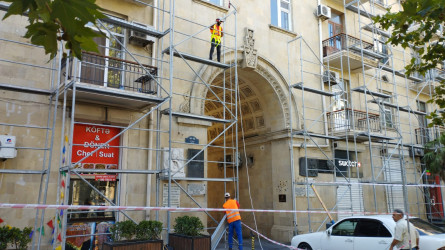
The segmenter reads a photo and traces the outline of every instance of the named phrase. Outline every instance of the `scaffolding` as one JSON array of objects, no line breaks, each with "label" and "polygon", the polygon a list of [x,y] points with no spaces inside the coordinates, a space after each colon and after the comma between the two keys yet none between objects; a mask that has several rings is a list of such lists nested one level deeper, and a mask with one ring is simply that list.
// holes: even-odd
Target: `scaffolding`
[{"label": "scaffolding", "polygon": [[[78,205],[92,205],[90,198],[94,197],[96,205],[114,206],[119,205],[166,206],[170,207],[179,206],[178,196],[182,193],[190,200],[190,206],[204,207],[208,206],[192,196],[189,188],[183,186],[191,183],[205,190],[207,183],[223,183],[224,192],[229,191],[238,196],[238,132],[237,119],[238,111],[237,40],[236,7],[221,18],[225,21],[221,63],[208,59],[207,51],[202,53],[196,49],[210,47],[209,24],[204,24],[179,16],[175,10],[175,0],[155,1],[151,4],[135,0],[125,4],[136,6],[153,15],[153,25],[136,23],[108,14],[92,28],[105,33],[107,37],[96,39],[100,53],[82,52],[82,62],[76,58],[62,58],[62,43],[57,57],[47,63],[42,48],[23,41],[1,38],[1,44],[11,44],[12,49],[31,47],[27,55],[40,53],[41,64],[2,58],[0,64],[34,68],[30,78],[38,74],[46,77],[35,85],[30,81],[20,87],[11,76],[11,82],[0,83],[0,88],[11,93],[29,94],[28,101],[40,97],[38,105],[46,107],[47,122],[41,125],[42,111],[34,120],[0,123],[3,132],[26,134],[25,129],[44,131],[44,141],[37,146],[19,146],[17,151],[44,150],[41,160],[42,170],[16,168],[0,169],[0,174],[17,175],[20,179],[25,174],[40,176],[37,199],[22,203],[46,204],[49,198],[57,204]],[[51,237],[53,250],[60,244],[64,250],[69,238],[86,237],[102,238],[108,234],[101,231],[78,230],[76,234],[67,234],[67,230],[82,218],[99,215],[106,220],[123,220],[156,219],[164,222],[166,242],[172,229],[172,212],[168,211],[165,215],[154,213],[118,210],[112,211],[50,210],[38,209],[34,221],[32,248],[47,247],[49,243],[44,242],[44,233],[40,230],[48,219],[54,217],[55,227]],[[203,135],[196,130],[182,142],[172,137],[172,131],[179,131],[179,125],[174,126],[174,119],[179,123],[213,128],[211,133]],[[145,180],[147,194],[142,193],[141,200],[130,201],[123,192],[136,191],[132,180]],[[147,52],[151,48],[148,56],[130,45],[126,35],[136,33],[145,38],[143,49]],[[101,132],[90,142],[83,142],[77,137],[82,133]],[[208,176],[207,170],[217,167],[223,169],[224,178]],[[98,155],[119,160],[95,163],[89,159]],[[195,107],[204,106],[211,102],[218,112],[210,113]],[[221,221],[207,212],[202,212],[201,218],[211,219],[217,226]],[[73,190],[88,190],[88,197],[73,196]],[[6,4],[1,4],[1,10],[5,11],[10,7]],[[155,205],[151,203],[151,195],[155,195]],[[107,185],[94,185],[102,181]]]},{"label": "scaffolding", "polygon": [[[443,78],[442,70],[438,69],[433,70],[423,77],[418,74],[405,76],[404,69],[414,55],[405,50],[384,44],[386,39],[390,37],[389,33],[377,28],[371,18],[385,10],[380,6],[391,7],[380,1],[343,1],[343,13],[336,16],[343,27],[342,33],[336,34],[335,27],[329,27],[329,37],[323,41],[322,27],[328,27],[319,19],[320,39],[319,53],[301,36],[288,42],[289,88],[289,103],[293,98],[299,103],[301,124],[290,129],[292,137],[290,147],[292,169],[299,165],[293,180],[293,200],[300,204],[297,210],[323,211],[322,205],[314,197],[310,187],[315,186],[326,199],[336,196],[336,200],[328,204],[328,212],[337,212],[337,219],[367,213],[390,213],[395,209],[401,209],[410,215],[425,218],[432,222],[441,217],[441,212],[435,207],[428,188],[423,184],[439,184],[438,180],[431,178],[422,162],[425,144],[439,137],[445,131],[439,127],[427,128],[426,116],[427,112],[425,101],[431,98],[436,83]],[[331,222],[327,216],[309,213],[301,217],[294,215],[295,225],[307,223],[307,227],[297,227],[298,233],[317,231]],[[317,181],[312,178],[326,173],[334,174],[333,178],[319,177]],[[400,2],[394,0],[393,6],[400,9]]]}]

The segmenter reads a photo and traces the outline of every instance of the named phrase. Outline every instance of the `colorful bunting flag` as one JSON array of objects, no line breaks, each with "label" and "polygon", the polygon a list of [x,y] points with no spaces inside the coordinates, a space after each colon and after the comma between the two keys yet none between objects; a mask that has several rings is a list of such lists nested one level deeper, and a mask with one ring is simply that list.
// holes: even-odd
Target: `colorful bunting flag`
[{"label": "colorful bunting flag", "polygon": [[33,229],[29,235],[30,238],[32,238],[34,231]]},{"label": "colorful bunting flag", "polygon": [[55,231],[55,227],[54,229],[53,227],[51,235],[53,235]]},{"label": "colorful bunting flag", "polygon": [[60,245],[56,247],[55,250],[62,250],[62,247]]},{"label": "colorful bunting flag", "polygon": [[[60,210],[60,216],[63,216],[63,211],[65,210]],[[62,203],[62,205],[63,205],[63,204]]]},{"label": "colorful bunting flag", "polygon": [[63,179],[61,182],[61,185],[64,189],[65,187],[65,183]]},{"label": "colorful bunting flag", "polygon": [[0,224],[4,222],[4,220],[0,218]]},{"label": "colorful bunting flag", "polygon": [[[62,227],[62,225],[59,215],[57,215],[57,219],[60,230]],[[63,210],[62,209],[62,211],[63,211]]]},{"label": "colorful bunting flag", "polygon": [[54,229],[53,220],[52,219],[46,224],[52,229]]},{"label": "colorful bunting flag", "polygon": [[37,232],[38,230],[43,237],[45,235],[45,231],[43,225],[42,227],[37,229]]},{"label": "colorful bunting flag", "polygon": [[65,136],[65,142],[68,142],[68,138],[69,140],[68,136]]},{"label": "colorful bunting flag", "polygon": [[62,241],[60,233],[59,232],[57,239],[61,242]]},{"label": "colorful bunting flag", "polygon": [[64,199],[64,193],[65,192],[61,191],[60,198],[63,199]]}]

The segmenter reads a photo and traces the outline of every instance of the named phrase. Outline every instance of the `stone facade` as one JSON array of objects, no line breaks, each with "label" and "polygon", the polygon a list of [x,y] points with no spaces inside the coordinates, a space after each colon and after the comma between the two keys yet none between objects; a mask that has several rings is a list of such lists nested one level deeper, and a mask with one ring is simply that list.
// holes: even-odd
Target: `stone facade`
[{"label": "stone facade", "polygon": [[[335,121],[334,114],[351,109],[354,115],[366,114],[354,121],[356,126],[362,128],[377,120],[379,136],[397,137],[405,144],[417,144],[414,129],[420,126],[413,114],[390,109],[391,120],[382,121],[386,110],[379,111],[378,105],[371,103],[374,97],[354,92],[353,89],[365,85],[372,91],[391,94],[393,103],[416,110],[416,101],[426,102],[430,96],[412,89],[405,79],[374,68],[378,60],[353,54],[353,50],[330,56],[323,56],[323,41],[333,36],[328,32],[336,15],[340,21],[343,32],[373,44],[371,33],[363,31],[357,14],[344,8],[342,1],[329,0],[323,3],[331,8],[333,18],[323,21],[314,14],[317,8],[316,1],[291,1],[288,9],[289,25],[271,19],[279,13],[271,13],[271,1],[236,1],[236,27],[233,7],[228,8],[228,1],[220,0],[225,4],[217,5],[205,0],[184,0],[175,2],[175,36],[168,35],[143,48],[128,43],[129,30],[122,33],[124,45],[128,51],[123,59],[158,67],[162,87],[169,91],[169,69],[173,69],[172,111],[225,118],[224,107],[216,102],[215,94],[222,99],[225,95],[220,91],[236,91],[228,86],[237,79],[239,84],[238,115],[238,148],[242,164],[223,167],[227,155],[234,157],[235,133],[227,131],[225,140],[216,138],[226,127],[222,124],[185,117],[172,117],[171,129],[168,115],[148,115],[120,136],[119,167],[124,170],[156,171],[168,163],[168,142],[176,153],[172,160],[177,165],[178,177],[188,177],[192,170],[183,164],[191,157],[189,153],[203,149],[201,178],[238,178],[239,182],[176,180],[186,191],[189,184],[204,184],[205,193],[186,194],[182,189],[174,200],[176,206],[222,208],[224,192],[238,193],[241,208],[296,210],[323,210],[320,202],[310,189],[309,183],[319,183],[315,187],[323,203],[332,210],[335,221],[341,186],[334,183],[354,180],[366,183],[392,183],[389,178],[388,162],[399,162],[404,168],[407,183],[418,183],[422,174],[419,157],[409,153],[407,148],[394,149],[394,145],[351,136],[355,131],[338,130],[329,127],[332,123],[350,126],[349,113]],[[97,100],[80,100],[73,106],[70,102],[63,104],[63,95],[56,101],[47,96],[3,89],[0,92],[1,117],[0,134],[17,135],[18,157],[1,162],[2,169],[41,170],[51,165],[46,204],[55,204],[65,200],[72,202],[72,189],[60,190],[59,167],[63,167],[62,159],[69,160],[69,143],[63,139],[70,136],[71,122],[126,128],[146,114],[153,105],[142,108],[129,108],[123,100],[119,105],[105,104]],[[0,62],[0,82],[30,88],[54,90],[58,77],[49,67],[56,69],[60,66],[58,61],[52,64],[40,49],[1,40],[3,62]],[[327,216],[321,213],[311,214],[300,212],[295,214],[287,213],[242,213],[243,222],[252,227],[256,220],[258,230],[265,235],[281,242],[289,242],[294,234],[323,229]],[[157,174],[120,174],[113,190],[116,194],[112,202],[124,206],[163,206],[167,176],[163,172],[157,180]],[[233,68],[223,69],[192,61],[185,63],[176,57],[172,68],[166,62],[169,55],[161,53],[173,38],[176,50],[207,59],[210,47],[208,27],[219,17],[225,19],[223,26],[225,34],[222,41],[222,62],[229,64],[238,63],[237,73]],[[129,21],[156,27],[164,32],[169,15],[159,10],[128,0],[97,0],[107,14]],[[37,203],[41,179],[41,175],[2,174],[0,178],[0,203]],[[391,203],[390,194],[400,194],[400,190],[393,191],[390,186],[354,185],[350,187],[361,187],[361,206],[357,211],[386,213],[401,204]],[[340,151],[350,156],[345,160],[358,162],[362,165],[348,168],[346,178],[335,174],[334,168],[308,177],[300,169],[305,159],[333,160]],[[327,68],[337,73],[343,84],[344,98],[329,97],[288,87],[301,81],[307,87],[329,91],[339,91],[339,85],[324,83],[322,75]],[[26,17],[11,17],[1,22],[0,38],[25,42]],[[34,225],[35,213],[27,210],[1,209],[0,217],[9,224],[22,227]],[[427,212],[423,193],[410,186],[407,190],[410,214],[426,218]],[[129,211],[127,215],[138,221],[145,219],[160,219],[166,228],[168,223],[173,226],[175,218],[186,213],[147,212]],[[321,138],[290,134],[302,130],[308,132],[350,138],[335,141]],[[201,218],[206,226],[212,227],[217,225],[206,213],[192,213]],[[53,122],[55,133],[46,140],[46,130],[34,127],[51,127]],[[56,210],[46,210],[45,221],[53,219]],[[395,47],[394,58],[410,54]],[[43,150],[27,149],[23,147],[47,148],[54,147],[51,155]],[[397,69],[403,68],[404,61],[394,60],[391,64]],[[217,222],[222,218],[222,212],[209,212]],[[351,210],[356,212],[351,193],[347,193]],[[391,78],[389,82],[381,81],[382,73]],[[382,13],[386,10],[378,6],[373,11]],[[183,143],[193,136],[196,143]],[[53,117],[54,105],[57,101],[57,115]],[[194,39],[189,39],[183,34],[194,34]],[[168,108],[166,104],[156,109],[160,111]],[[78,181],[81,177],[72,175],[71,180]],[[168,9],[169,0],[160,5]],[[35,64],[43,67],[29,67],[24,64]],[[172,192],[177,191],[176,184],[172,183]],[[42,242],[50,242],[48,233]],[[427,111],[435,109],[428,103]],[[146,0],[150,5],[159,3]],[[161,132],[155,131],[157,123]]]}]

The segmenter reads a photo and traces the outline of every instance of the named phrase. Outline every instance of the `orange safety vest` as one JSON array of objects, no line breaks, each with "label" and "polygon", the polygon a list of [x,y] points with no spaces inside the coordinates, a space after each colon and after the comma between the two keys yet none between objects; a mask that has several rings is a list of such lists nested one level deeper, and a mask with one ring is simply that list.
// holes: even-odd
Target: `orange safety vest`
[{"label": "orange safety vest", "polygon": [[[238,220],[241,220],[241,217],[239,211],[226,211],[227,219],[228,223],[231,223]],[[228,199],[223,205],[223,208],[226,209],[239,209],[239,208],[236,201],[232,199]]]},{"label": "orange safety vest", "polygon": [[222,27],[223,26],[218,26],[215,24],[214,24],[211,29],[210,31],[212,35],[211,37],[211,41],[214,37],[218,45],[221,41]]}]

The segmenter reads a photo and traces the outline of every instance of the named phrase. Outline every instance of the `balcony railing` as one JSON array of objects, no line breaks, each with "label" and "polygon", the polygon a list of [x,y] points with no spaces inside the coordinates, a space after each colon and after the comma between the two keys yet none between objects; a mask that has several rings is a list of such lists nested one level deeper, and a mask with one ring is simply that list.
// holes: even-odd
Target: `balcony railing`
[{"label": "balcony railing", "polygon": [[[77,64],[78,72],[73,73],[73,60],[70,60],[68,75],[69,79],[84,83],[125,90],[149,94],[157,94],[157,85],[153,78],[157,76],[157,68],[152,66],[143,64],[143,66],[135,62],[88,52],[82,52],[82,61],[74,60],[75,64]],[[61,66],[66,68],[66,63]],[[148,70],[150,74],[148,74],[144,67]]]},{"label": "balcony railing", "polygon": [[435,127],[427,128],[419,128],[415,129],[416,144],[419,144],[424,145],[427,143],[437,139],[443,134],[445,133],[445,127],[433,126]]},{"label": "balcony railing", "polygon": [[359,131],[368,131],[368,120],[369,122],[369,130],[372,132],[381,132],[382,127],[382,123],[379,114],[368,113],[368,114],[364,111],[348,109],[339,110],[327,113],[328,129],[329,132],[342,131],[352,131],[353,129]]},{"label": "balcony railing", "polygon": [[327,39],[322,42],[323,50],[323,56],[325,57],[335,53],[342,50],[346,50],[348,47],[357,46],[355,47],[360,47],[360,43],[364,44],[363,45],[363,48],[369,50],[373,51],[374,50],[374,46],[373,44],[368,42],[362,41],[358,38],[342,33],[339,34],[331,37]]}]

